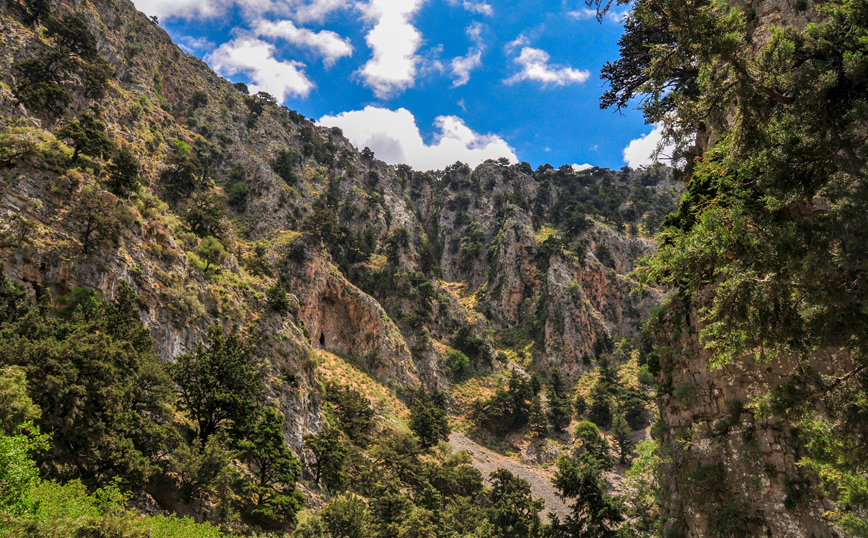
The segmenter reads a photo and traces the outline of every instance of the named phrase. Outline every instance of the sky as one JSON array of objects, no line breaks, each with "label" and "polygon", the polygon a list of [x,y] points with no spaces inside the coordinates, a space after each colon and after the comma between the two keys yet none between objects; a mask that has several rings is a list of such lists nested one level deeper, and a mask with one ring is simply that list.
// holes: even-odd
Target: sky
[{"label": "sky", "polygon": [[133,0],[138,9],[159,19],[159,23],[185,51],[206,61],[217,73],[234,82],[246,82],[252,92],[267,91],[288,107],[327,126],[338,126],[357,148],[370,147],[379,158],[391,164],[406,163],[418,170],[441,169],[459,160],[473,166],[487,159],[506,157],[512,162],[527,161],[535,168],[543,164],[617,168],[646,165],[660,138],[660,130],[644,123],[638,110],[619,112],[599,109],[599,97],[605,89],[599,75],[603,65],[618,58],[617,42],[623,30],[624,10],[611,12],[600,23],[582,0],[263,0]]}]

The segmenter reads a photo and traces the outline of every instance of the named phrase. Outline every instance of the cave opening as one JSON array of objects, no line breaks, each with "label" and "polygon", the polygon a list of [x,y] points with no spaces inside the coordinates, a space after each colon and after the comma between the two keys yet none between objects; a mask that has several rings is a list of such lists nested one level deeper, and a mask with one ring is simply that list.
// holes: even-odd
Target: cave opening
[{"label": "cave opening", "polygon": [[324,333],[321,333],[319,340],[320,345],[321,347],[325,345],[325,338]]}]

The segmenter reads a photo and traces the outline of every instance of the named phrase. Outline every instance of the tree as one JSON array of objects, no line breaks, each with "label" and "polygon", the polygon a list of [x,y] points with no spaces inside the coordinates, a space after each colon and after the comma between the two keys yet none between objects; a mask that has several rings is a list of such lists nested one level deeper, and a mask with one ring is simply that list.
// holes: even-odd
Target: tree
[{"label": "tree", "polygon": [[180,355],[176,359],[176,363],[170,366],[170,372],[178,388],[179,408],[188,414],[194,425],[194,434],[205,446],[210,436],[229,425],[235,430],[246,428],[255,414],[256,400],[262,389],[260,373],[254,365],[250,346],[242,341],[236,326],[225,337],[220,326],[210,326],[204,345],[201,340],[192,352]]},{"label": "tree", "polygon": [[195,249],[197,255],[205,261],[206,265],[204,270],[206,273],[211,265],[220,266],[227,260],[228,254],[219,240],[212,236],[208,236],[203,239]]},{"label": "tree", "polygon": [[208,97],[206,93],[200,90],[196,90],[198,91],[194,91],[190,98],[189,103],[189,110],[194,111],[197,109],[207,105],[208,103]]},{"label": "tree", "polygon": [[78,194],[75,204],[75,213],[69,216],[76,219],[75,225],[79,233],[79,240],[82,245],[82,250],[85,254],[90,253],[95,244],[99,244],[105,242],[115,246],[119,240],[120,230],[120,221],[116,215],[117,205],[109,196],[85,186]]},{"label": "tree", "polygon": [[289,312],[291,305],[289,300],[287,290],[279,280],[267,290],[266,301],[269,309],[280,314],[285,314]]},{"label": "tree", "polygon": [[[236,457],[237,453],[227,448],[224,441],[217,436],[212,436],[203,447],[200,439],[195,439],[192,444],[181,443],[167,458],[168,469],[176,476],[179,483],[182,497],[188,503],[207,494],[215,492],[215,487],[222,475],[233,472],[232,460]],[[241,478],[236,470],[235,475],[236,481]]]},{"label": "tree", "polygon": [[571,419],[572,411],[569,400],[565,381],[559,370],[553,369],[550,375],[550,381],[547,394],[548,402],[548,406],[547,417],[554,430],[559,432],[564,430],[569,424]]},{"label": "tree", "polygon": [[[732,9],[728,3],[637,1],[630,26],[637,45],[624,59],[624,70],[641,71],[646,81],[631,86],[613,78],[613,91],[621,91],[625,100],[641,96],[646,122],[662,121],[663,135],[683,148],[689,181],[679,211],[666,219],[659,250],[642,270],[642,281],[676,289],[680,299],[668,307],[681,314],[699,313],[699,343],[715,366],[743,361],[764,362],[783,357],[794,367],[780,374],[784,382],[754,404],[762,415],[780,417],[797,428],[808,450],[799,465],[814,471],[837,506],[831,518],[847,532],[864,529],[868,494],[865,479],[865,433],[859,418],[866,411],[864,373],[868,348],[868,300],[863,231],[868,229],[868,207],[864,163],[868,157],[864,128],[866,113],[863,96],[868,87],[868,73],[855,58],[865,58],[865,1],[851,0],[818,7],[820,23],[770,30],[766,43],[756,43],[752,12]],[[826,372],[813,357],[826,352],[858,357],[848,371]],[[662,46],[642,46],[642,36],[660,29],[670,32]]]},{"label": "tree", "polygon": [[617,415],[614,420],[611,434],[613,438],[613,442],[619,457],[619,463],[626,464],[629,460],[635,447],[635,442],[632,437],[633,431],[626,419],[621,415]]},{"label": "tree", "polygon": [[585,454],[595,461],[597,466],[606,472],[613,468],[614,463],[609,453],[609,445],[603,437],[596,425],[588,421],[582,421],[577,426],[574,432],[574,438],[577,446],[576,451],[577,454]]},{"label": "tree", "polygon": [[271,166],[273,170],[287,185],[292,186],[296,185],[298,181],[298,177],[295,173],[295,169],[301,162],[301,157],[293,148],[287,148],[279,151],[272,162]]},{"label": "tree", "polygon": [[552,529],[555,536],[572,537],[578,536],[590,538],[614,538],[618,535],[617,528],[624,519],[620,502],[614,498],[605,493],[605,482],[602,477],[603,467],[600,467],[599,462],[587,453],[579,453],[575,459],[563,455],[558,462],[558,466],[553,483],[564,499],[574,499],[570,513],[563,523],[557,522]]},{"label": "tree", "polygon": [[364,448],[368,446],[371,440],[370,436],[374,428],[374,421],[376,414],[367,398],[360,393],[348,387],[335,384],[329,384],[326,393],[326,400],[334,405],[337,419],[342,431],[355,443]]},{"label": "tree", "polygon": [[527,481],[514,475],[505,469],[501,468],[493,472],[490,477],[492,485],[488,496],[489,502],[488,517],[495,530],[494,535],[503,538],[523,538],[539,536],[541,529],[541,524],[539,513],[544,508],[544,500],[534,500],[531,494],[530,486]]},{"label": "tree", "polygon": [[27,382],[24,369],[17,366],[0,366],[0,435],[17,435],[24,424],[28,422],[37,420],[41,414],[40,408],[33,403],[27,392]]},{"label": "tree", "polygon": [[298,461],[287,448],[283,432],[284,417],[275,409],[266,409],[255,425],[244,440],[238,443],[239,455],[252,474],[252,480],[246,483],[243,489],[248,505],[248,512],[253,519],[266,526],[275,526],[285,522],[290,524],[294,523],[296,514],[303,504],[303,496],[294,487],[300,471],[300,465]]},{"label": "tree", "polygon": [[51,448],[38,454],[40,463],[48,476],[62,479],[79,478],[88,485],[94,487],[107,484],[117,476],[127,488],[141,485],[156,469],[157,456],[174,444],[174,431],[168,423],[173,413],[170,380],[153,353],[153,343],[138,317],[138,311],[134,306],[135,296],[129,286],[121,284],[114,300],[108,303],[98,302],[87,317],[80,313],[65,319],[54,316],[50,307],[34,310],[17,319],[8,319],[0,324],[0,365],[15,365],[26,370],[28,397],[42,410],[35,422],[40,430],[50,436]]},{"label": "tree", "polygon": [[354,494],[347,493],[335,498],[323,509],[322,516],[332,537],[351,538],[367,538],[367,531],[368,511],[363,500]]},{"label": "tree", "polygon": [[184,218],[193,233],[200,237],[212,236],[219,239],[226,235],[226,203],[224,198],[215,192],[194,193],[184,214]]},{"label": "tree", "polygon": [[436,445],[441,440],[447,439],[451,430],[449,425],[444,393],[435,391],[429,392],[425,390],[418,392],[410,408],[411,413],[410,428],[419,439],[422,448],[426,449]]},{"label": "tree", "polygon": [[167,168],[161,173],[161,177],[171,201],[177,204],[204,186],[207,182],[207,170],[197,158],[191,154],[192,148],[182,140],[172,140],[173,151],[166,160]]},{"label": "tree", "polygon": [[313,461],[314,480],[319,485],[325,485],[333,491],[340,490],[347,478],[345,463],[348,456],[348,451],[337,428],[331,427],[322,429],[318,434],[308,434],[303,437],[304,446],[311,454]]},{"label": "tree", "polygon": [[531,403],[529,418],[529,426],[532,434],[537,437],[544,438],[549,434],[547,418],[542,406],[539,396],[534,396]]},{"label": "tree", "polygon": [[139,177],[140,165],[133,152],[128,147],[123,147],[113,155],[112,161],[108,166],[110,175],[109,190],[115,195],[121,197],[126,197],[138,190],[140,186]]},{"label": "tree", "polygon": [[107,135],[105,124],[84,112],[79,119],[71,119],[57,132],[57,138],[71,140],[74,150],[72,161],[76,161],[80,153],[89,156],[101,158],[112,152],[114,147]]}]

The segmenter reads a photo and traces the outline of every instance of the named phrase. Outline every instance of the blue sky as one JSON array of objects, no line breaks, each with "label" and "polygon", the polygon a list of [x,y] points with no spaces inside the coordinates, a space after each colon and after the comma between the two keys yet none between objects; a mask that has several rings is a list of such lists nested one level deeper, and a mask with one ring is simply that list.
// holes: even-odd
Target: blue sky
[{"label": "blue sky", "polygon": [[544,0],[533,2],[514,0],[133,0],[140,11],[159,17],[160,23],[184,50],[201,58],[225,78],[271,93],[287,106],[326,125],[338,125],[358,147],[370,146],[380,158],[394,164],[402,161],[420,170],[445,167],[458,159],[474,166],[483,160],[503,156],[538,166],[543,163],[616,167],[646,164],[658,138],[653,126],[645,125],[636,110],[622,114],[599,109],[598,100],[603,88],[599,75],[602,65],[617,58],[622,12],[615,12],[599,24],[582,0]]}]

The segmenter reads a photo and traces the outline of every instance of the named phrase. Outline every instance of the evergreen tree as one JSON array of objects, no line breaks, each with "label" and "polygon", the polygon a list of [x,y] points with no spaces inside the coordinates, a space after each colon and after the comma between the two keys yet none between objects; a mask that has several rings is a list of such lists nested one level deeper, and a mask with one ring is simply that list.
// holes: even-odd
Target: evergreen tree
[{"label": "evergreen tree", "polygon": [[429,392],[423,390],[416,394],[415,399],[410,408],[411,413],[410,428],[419,439],[420,445],[424,449],[434,446],[441,440],[446,440],[451,430],[449,425],[444,394],[439,392]]},{"label": "evergreen tree", "polygon": [[613,421],[612,434],[613,440],[619,459],[619,463],[626,464],[629,460],[635,447],[635,442],[632,437],[633,431],[626,419],[621,415],[617,415]]},{"label": "evergreen tree", "polygon": [[569,425],[572,414],[565,381],[559,370],[553,369],[550,375],[550,381],[547,394],[548,404],[547,418],[555,431],[563,431]]},{"label": "evergreen tree", "polygon": [[57,132],[57,138],[71,140],[74,150],[72,161],[77,161],[79,154],[102,158],[111,153],[114,147],[107,135],[105,124],[84,112],[79,119],[71,119]]},{"label": "evergreen tree", "polygon": [[283,431],[284,417],[274,409],[266,409],[255,425],[248,434],[246,439],[238,442],[239,457],[248,466],[253,478],[244,485],[243,492],[248,504],[248,515],[263,526],[277,526],[287,523],[294,523],[295,517],[303,502],[303,496],[294,487],[300,471],[300,464],[287,447]]},{"label": "evergreen tree", "polygon": [[348,455],[348,451],[338,429],[331,427],[322,430],[317,434],[308,434],[303,437],[304,446],[311,454],[313,461],[312,468],[315,482],[319,485],[324,485],[334,492],[342,488],[348,477],[345,468],[345,463]]},{"label": "evergreen tree", "polygon": [[531,433],[535,436],[541,438],[545,438],[548,434],[548,424],[546,414],[543,409],[539,396],[534,396],[531,404],[529,418],[529,425]]},{"label": "evergreen tree", "polygon": [[110,176],[109,185],[109,190],[117,196],[126,197],[138,190],[140,185],[139,178],[140,164],[131,150],[127,147],[123,147],[115,153],[109,166],[109,172]]},{"label": "evergreen tree", "polygon": [[494,528],[494,535],[503,538],[528,538],[540,535],[541,525],[539,513],[544,508],[544,501],[532,499],[530,487],[527,481],[514,475],[505,469],[501,468],[491,474],[490,478],[492,486],[488,496],[489,500],[488,517]]},{"label": "evergreen tree", "polygon": [[193,433],[205,446],[209,437],[221,429],[230,426],[234,429],[247,427],[255,414],[256,400],[262,389],[261,375],[254,365],[251,348],[241,340],[237,327],[233,327],[228,335],[224,336],[221,326],[216,325],[209,328],[205,343],[199,342],[192,352],[180,355],[169,369],[178,389],[180,409],[187,413],[194,425]]}]

